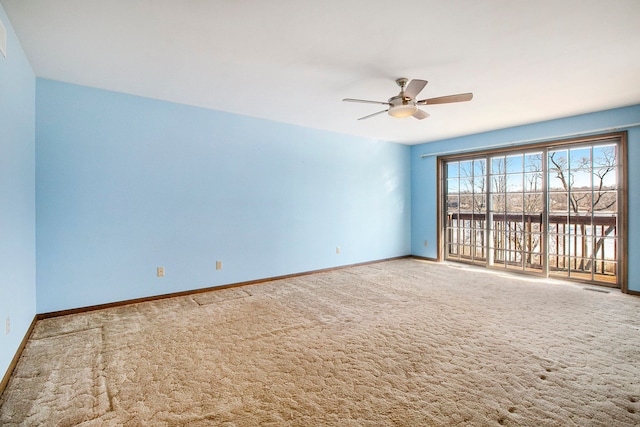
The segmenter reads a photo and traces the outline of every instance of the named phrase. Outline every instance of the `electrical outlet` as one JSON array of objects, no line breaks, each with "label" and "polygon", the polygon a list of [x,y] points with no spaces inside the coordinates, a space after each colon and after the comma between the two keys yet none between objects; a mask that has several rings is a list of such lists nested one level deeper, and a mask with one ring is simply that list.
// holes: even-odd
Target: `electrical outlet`
[{"label": "electrical outlet", "polygon": [[10,318],[8,315],[6,318],[6,335],[9,335],[10,331]]},{"label": "electrical outlet", "polygon": [[426,240],[424,240],[424,246],[427,247],[428,247],[428,241]]},{"label": "electrical outlet", "polygon": [[221,270],[222,268],[222,261],[216,261],[216,270]]},{"label": "electrical outlet", "polygon": [[336,247],[336,254],[340,254],[341,253],[341,249],[340,247]]},{"label": "electrical outlet", "polygon": [[165,276],[165,272],[164,267],[157,267],[157,277],[163,277]]}]

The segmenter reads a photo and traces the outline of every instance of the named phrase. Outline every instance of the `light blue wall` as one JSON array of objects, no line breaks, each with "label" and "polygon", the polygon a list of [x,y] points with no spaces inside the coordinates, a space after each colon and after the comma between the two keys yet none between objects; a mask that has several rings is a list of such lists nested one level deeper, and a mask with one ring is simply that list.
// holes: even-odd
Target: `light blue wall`
[{"label": "light blue wall", "polygon": [[[37,79],[37,309],[41,313],[276,276],[410,254],[410,147],[337,134],[47,80]],[[166,278],[155,278],[157,265],[166,268]],[[223,270],[215,271],[215,260],[222,260]]]},{"label": "light blue wall", "polygon": [[[2,6],[0,4],[0,20],[7,31],[7,57],[0,55],[0,380],[5,373],[36,313],[35,252],[35,79],[30,65],[19,43]],[[10,333],[6,335],[5,322],[10,317]]]},{"label": "light blue wall", "polygon": [[[436,209],[437,197],[436,191],[437,187],[436,166],[438,155],[490,148],[504,147],[529,143],[560,139],[583,135],[611,132],[613,130],[628,130],[629,195],[628,199],[629,217],[629,281],[628,286],[630,290],[640,291],[640,264],[634,261],[640,258],[640,216],[632,214],[640,211],[640,167],[640,128],[640,105],[621,108],[549,121],[413,146],[411,154],[412,254],[430,258],[437,258],[437,213]],[[425,240],[429,241],[428,246],[423,245]]]}]

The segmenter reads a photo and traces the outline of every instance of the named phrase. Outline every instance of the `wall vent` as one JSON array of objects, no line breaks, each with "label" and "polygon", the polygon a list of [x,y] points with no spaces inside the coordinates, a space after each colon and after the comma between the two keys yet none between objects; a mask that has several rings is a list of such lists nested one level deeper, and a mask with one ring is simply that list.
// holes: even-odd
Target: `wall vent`
[{"label": "wall vent", "polygon": [[1,20],[0,23],[0,51],[5,58],[7,56],[6,51],[6,45],[7,39],[6,34],[6,30]]}]

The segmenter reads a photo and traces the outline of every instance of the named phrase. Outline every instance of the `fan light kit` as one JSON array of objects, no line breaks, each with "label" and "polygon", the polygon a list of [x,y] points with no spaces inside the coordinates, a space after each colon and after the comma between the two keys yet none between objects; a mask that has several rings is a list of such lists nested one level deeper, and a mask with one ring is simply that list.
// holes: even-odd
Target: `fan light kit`
[{"label": "fan light kit", "polygon": [[414,79],[408,83],[408,78],[400,78],[395,81],[400,88],[400,94],[389,98],[387,102],[347,98],[343,99],[343,101],[349,102],[379,104],[387,106],[389,108],[357,119],[362,120],[387,112],[391,116],[397,118],[403,118],[412,116],[420,120],[429,117],[429,114],[417,107],[421,105],[442,104],[469,101],[473,98],[473,93],[466,93],[426,99],[420,100],[416,100],[416,96],[421,92],[428,82],[424,80]]}]

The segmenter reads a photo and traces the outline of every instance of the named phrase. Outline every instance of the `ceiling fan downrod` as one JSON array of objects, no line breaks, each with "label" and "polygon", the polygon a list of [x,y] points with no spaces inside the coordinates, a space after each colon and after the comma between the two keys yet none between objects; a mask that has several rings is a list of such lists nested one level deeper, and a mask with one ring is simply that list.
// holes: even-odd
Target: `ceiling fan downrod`
[{"label": "ceiling fan downrod", "polygon": [[400,94],[403,98],[404,96],[404,91],[406,86],[408,82],[408,79],[406,78],[400,78],[396,79],[397,86],[399,86],[401,90]]}]

